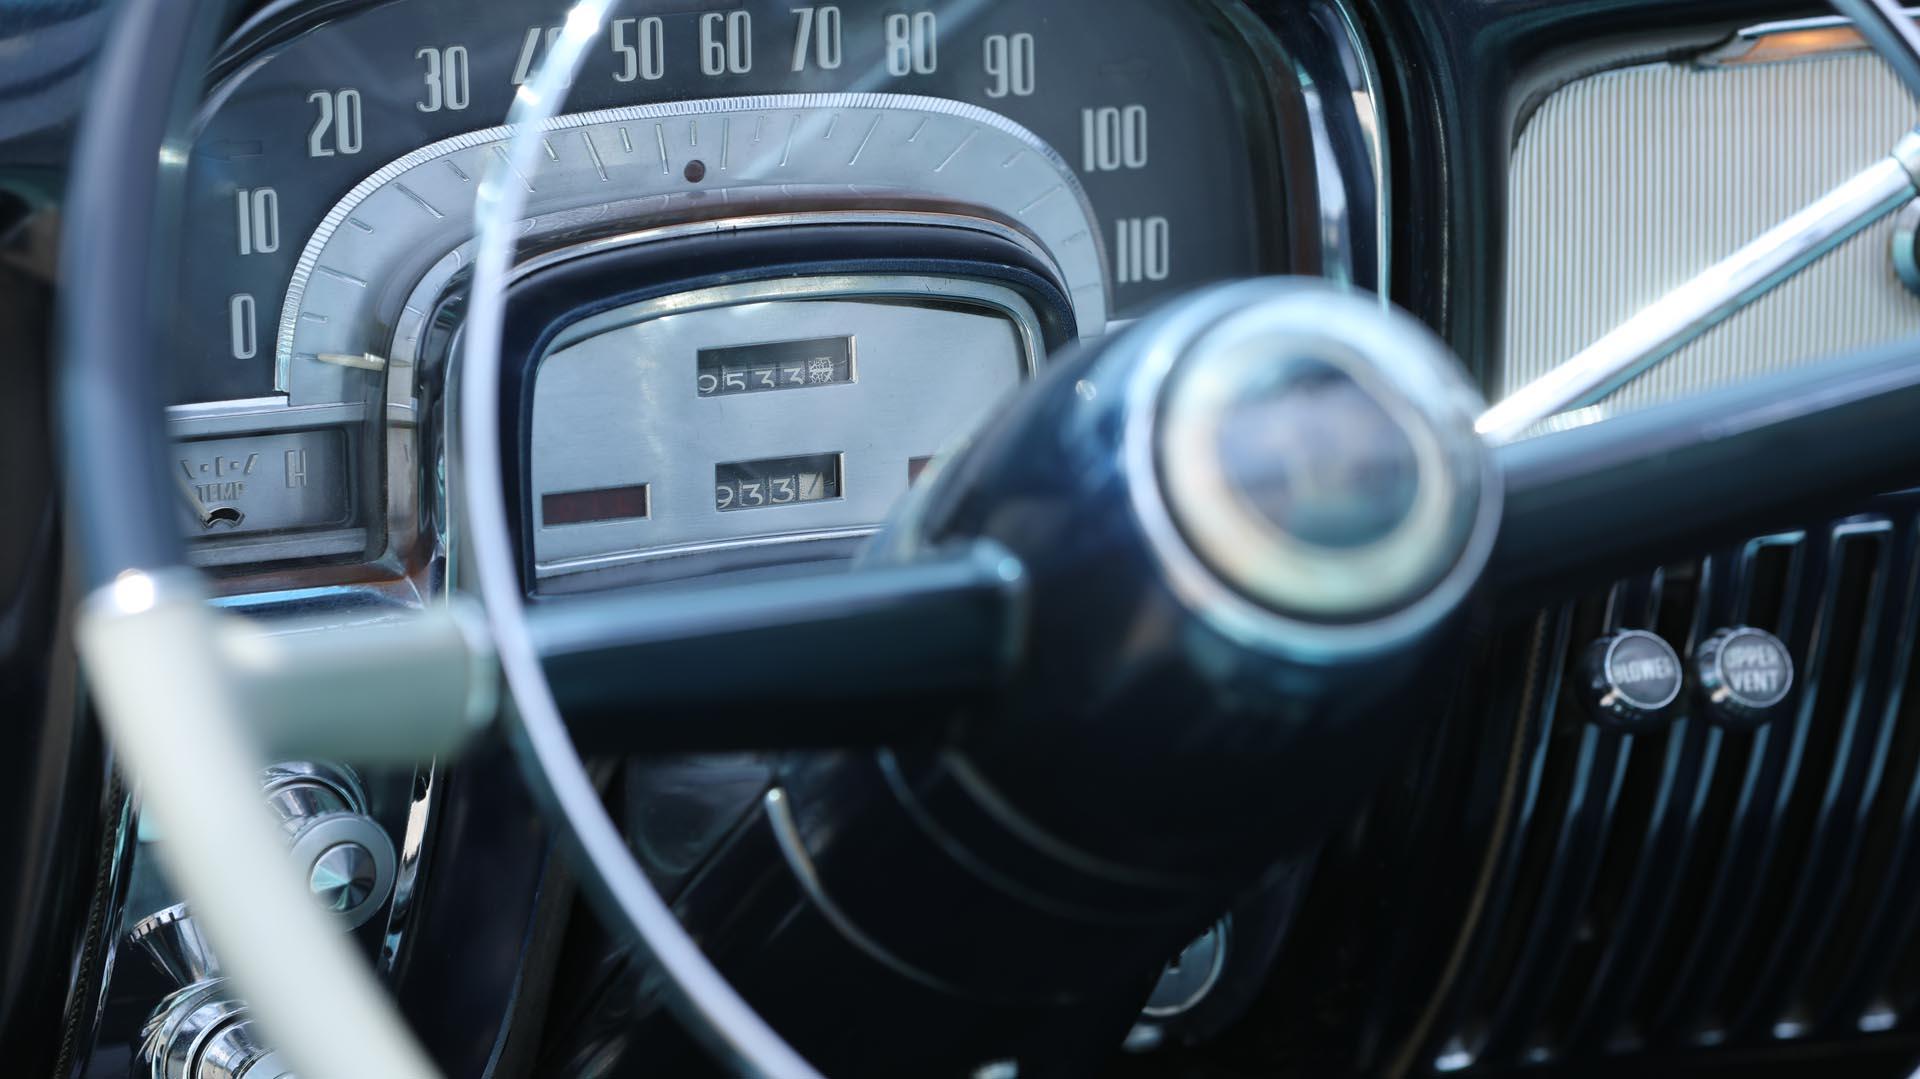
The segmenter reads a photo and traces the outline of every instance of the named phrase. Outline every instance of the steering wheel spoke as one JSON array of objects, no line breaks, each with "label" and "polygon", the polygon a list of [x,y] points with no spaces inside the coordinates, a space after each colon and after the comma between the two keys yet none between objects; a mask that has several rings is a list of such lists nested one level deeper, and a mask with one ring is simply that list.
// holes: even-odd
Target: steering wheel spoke
[{"label": "steering wheel spoke", "polygon": [[583,753],[794,748],[925,741],[942,735],[956,705],[1004,685],[1021,650],[1023,573],[1020,562],[998,545],[982,541],[922,561],[777,580],[657,592],[580,597],[537,604],[528,611],[529,629],[575,742]]},{"label": "steering wheel spoke", "polygon": [[1496,456],[1505,477],[1506,499],[1501,531],[1489,569],[1490,585],[1510,607],[1529,609],[1620,573],[1784,524],[1910,483],[1920,470],[1920,362],[1914,341],[1905,341],[1696,395],[1588,425],[1499,446]]},{"label": "steering wheel spoke", "polygon": [[1920,29],[1916,29],[1913,18],[1897,0],[1833,0],[1833,6],[1841,14],[1853,19],[1858,30],[1915,98],[1920,100]]}]

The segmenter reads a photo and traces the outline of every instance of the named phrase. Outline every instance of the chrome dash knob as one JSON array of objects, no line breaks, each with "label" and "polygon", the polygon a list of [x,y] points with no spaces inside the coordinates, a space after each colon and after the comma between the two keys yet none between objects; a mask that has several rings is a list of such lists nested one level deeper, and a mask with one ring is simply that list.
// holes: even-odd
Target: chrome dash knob
[{"label": "chrome dash knob", "polygon": [[1667,721],[1685,685],[1683,667],[1677,652],[1661,636],[1644,630],[1626,629],[1603,636],[1589,645],[1580,662],[1578,687],[1593,718],[1604,725],[1628,729],[1642,728]]},{"label": "chrome dash knob", "polygon": [[342,918],[350,928],[363,924],[377,912],[392,888],[395,875],[395,852],[389,836],[376,822],[362,814],[340,811],[321,814],[299,821],[290,846],[293,859],[307,881],[310,890],[325,908]]},{"label": "chrome dash knob", "polygon": [[135,1067],[129,1074],[154,1079],[293,1079],[290,1064],[264,1042],[246,1003],[234,994],[234,987],[223,977],[193,983],[168,995],[147,1019],[135,1050]]},{"label": "chrome dash knob", "polygon": [[1771,633],[1749,626],[1736,626],[1717,631],[1695,649],[1693,660],[1695,680],[1702,705],[1713,720],[1732,727],[1753,727],[1763,724],[1777,714],[1791,692],[1793,681],[1793,659],[1785,643]]},{"label": "chrome dash knob", "polygon": [[137,922],[128,933],[128,941],[142,950],[149,960],[178,986],[184,987],[219,975],[219,965],[206,939],[184,902],[158,910]]}]

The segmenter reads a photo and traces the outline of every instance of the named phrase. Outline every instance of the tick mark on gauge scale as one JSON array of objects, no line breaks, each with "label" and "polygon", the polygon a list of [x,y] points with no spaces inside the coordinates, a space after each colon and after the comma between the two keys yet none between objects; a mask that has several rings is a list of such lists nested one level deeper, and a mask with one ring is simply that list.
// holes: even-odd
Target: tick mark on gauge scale
[{"label": "tick mark on gauge scale", "polygon": [[856,163],[867,146],[884,116],[876,116],[870,126],[847,163],[850,167]]},{"label": "tick mark on gauge scale", "polygon": [[600,180],[604,182],[608,181],[609,177],[603,161],[588,132],[582,131],[580,135]]},{"label": "tick mark on gauge scale", "polygon": [[730,118],[723,118],[722,125],[722,152],[719,165],[721,171],[727,171],[730,154]]},{"label": "tick mark on gauge scale", "polygon": [[661,171],[663,175],[670,174],[670,164],[666,144],[663,125],[656,122],[655,127],[657,149],[659,154]]},{"label": "tick mark on gauge scale", "polygon": [[324,266],[316,266],[315,271],[352,285],[363,288],[367,286],[367,281],[352,275]]},{"label": "tick mark on gauge scale", "polygon": [[396,182],[393,186],[395,190],[408,198],[436,219],[443,219],[445,215],[421,196],[402,183]]},{"label": "tick mark on gauge scale", "polygon": [[543,137],[542,143],[546,153],[551,161],[556,163],[560,160],[557,152],[549,139]]},{"label": "tick mark on gauge scale", "polygon": [[531,181],[514,163],[504,146],[495,144],[492,148],[496,156],[518,177],[529,192],[534,192],[535,188]]},{"label": "tick mark on gauge scale", "polygon": [[449,158],[445,162],[448,168],[463,182],[470,182],[470,176],[456,163]]},{"label": "tick mark on gauge scale", "polygon": [[958,145],[932,170],[939,173],[966,148],[978,134],[977,129],[968,132]]},{"label": "tick mark on gauge scale", "polygon": [[1023,215],[1036,207],[1054,194],[1063,189],[1057,183],[1019,209],[1018,213]]},{"label": "tick mark on gauge scale", "polygon": [[801,118],[796,115],[791,117],[789,127],[782,150],[779,166],[784,167],[788,164],[793,137]]}]

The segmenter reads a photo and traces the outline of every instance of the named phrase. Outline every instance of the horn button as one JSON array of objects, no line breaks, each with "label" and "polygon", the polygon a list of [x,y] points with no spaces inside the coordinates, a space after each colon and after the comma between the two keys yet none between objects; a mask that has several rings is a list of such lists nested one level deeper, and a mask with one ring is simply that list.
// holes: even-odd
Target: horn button
[{"label": "horn button", "polygon": [[1444,579],[1466,552],[1478,515],[1485,463],[1469,410],[1456,405],[1470,390],[1445,384],[1450,361],[1423,334],[1360,300],[1303,302],[1297,297],[1235,313],[1201,335],[1180,358],[1169,378],[1159,420],[1158,482],[1181,534],[1200,559],[1232,588],[1278,615],[1315,622],[1357,623],[1382,617],[1418,601]]}]

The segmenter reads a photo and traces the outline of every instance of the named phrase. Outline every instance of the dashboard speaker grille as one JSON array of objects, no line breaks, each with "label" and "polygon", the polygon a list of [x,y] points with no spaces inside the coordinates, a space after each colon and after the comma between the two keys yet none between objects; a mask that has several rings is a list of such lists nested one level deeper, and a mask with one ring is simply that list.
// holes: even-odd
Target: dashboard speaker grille
[{"label": "dashboard speaker grille", "polygon": [[[1533,635],[1533,688],[1511,701],[1511,728],[1495,703],[1486,731],[1513,738],[1512,769],[1483,747],[1477,776],[1450,788],[1420,787],[1424,836],[1436,849],[1449,850],[1444,832],[1496,785],[1506,793],[1482,834],[1497,837],[1468,895],[1425,897],[1434,920],[1456,919],[1452,955],[1421,955],[1405,942],[1436,927],[1408,923],[1400,946],[1382,950],[1380,976],[1426,981],[1433,989],[1420,1009],[1375,1009],[1381,1031],[1412,1030],[1411,1071],[1495,1070],[1606,1055],[1656,1054],[1856,1035],[1912,1026],[1920,987],[1920,908],[1912,900],[1920,875],[1920,667],[1913,663],[1916,617],[1916,520],[1911,500],[1878,514],[1849,517],[1807,532],[1773,536],[1634,578],[1542,618]],[[1723,729],[1690,710],[1661,731],[1627,734],[1595,726],[1561,689],[1585,644],[1612,628],[1654,628],[1684,652],[1719,627],[1741,622],[1768,628],[1789,643],[1800,683],[1793,710],[1754,732]],[[1470,724],[1451,721],[1442,741],[1474,737]]]},{"label": "dashboard speaker grille", "polygon": [[[1580,79],[1547,96],[1523,128],[1512,155],[1509,189],[1504,360],[1492,386],[1497,397],[1522,385],[1591,343],[1634,312],[1885,155],[1914,121],[1914,103],[1875,55],[1852,51],[1792,62],[1716,66],[1667,63],[1626,68]],[[1900,285],[1890,258],[1890,219],[1862,233],[1797,278],[1685,348],[1676,358],[1617,392],[1605,405],[1620,410],[1920,331],[1920,302]]]}]

